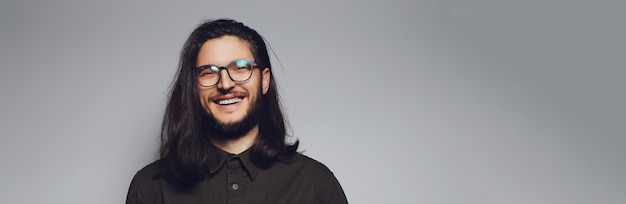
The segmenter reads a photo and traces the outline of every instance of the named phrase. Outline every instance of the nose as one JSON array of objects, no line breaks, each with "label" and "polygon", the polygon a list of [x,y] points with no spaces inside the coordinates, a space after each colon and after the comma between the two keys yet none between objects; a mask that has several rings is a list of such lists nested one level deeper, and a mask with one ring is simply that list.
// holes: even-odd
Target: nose
[{"label": "nose", "polygon": [[223,90],[228,90],[232,88],[235,84],[235,82],[231,80],[231,79],[227,71],[228,70],[220,70],[220,80],[217,85],[217,88]]}]

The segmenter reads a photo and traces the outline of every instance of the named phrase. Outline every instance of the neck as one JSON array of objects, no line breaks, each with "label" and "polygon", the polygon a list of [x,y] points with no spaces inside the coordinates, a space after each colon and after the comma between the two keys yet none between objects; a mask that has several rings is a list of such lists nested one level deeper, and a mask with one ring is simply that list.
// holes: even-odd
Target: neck
[{"label": "neck", "polygon": [[212,143],[216,146],[224,151],[225,151],[232,154],[239,154],[250,148],[254,143],[257,137],[258,133],[258,125],[257,125],[242,137],[237,139],[227,140],[222,140],[216,139],[212,140]]}]

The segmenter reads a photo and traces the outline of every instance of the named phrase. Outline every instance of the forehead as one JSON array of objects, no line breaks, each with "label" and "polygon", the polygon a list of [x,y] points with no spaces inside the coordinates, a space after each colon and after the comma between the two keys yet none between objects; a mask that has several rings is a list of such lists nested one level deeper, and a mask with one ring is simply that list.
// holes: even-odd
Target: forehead
[{"label": "forehead", "polygon": [[232,61],[238,59],[247,59],[254,60],[253,56],[251,52],[249,43],[237,37],[228,35],[213,39],[207,41],[202,45],[198,54],[197,61],[196,65],[199,66],[203,65],[210,64],[221,66],[226,65]]}]

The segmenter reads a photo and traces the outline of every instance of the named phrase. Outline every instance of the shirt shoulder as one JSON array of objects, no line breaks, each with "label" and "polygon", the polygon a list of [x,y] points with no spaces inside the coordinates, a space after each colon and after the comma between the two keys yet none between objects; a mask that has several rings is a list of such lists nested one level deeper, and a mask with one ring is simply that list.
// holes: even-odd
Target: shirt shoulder
[{"label": "shirt shoulder", "polygon": [[320,162],[308,156],[301,153],[296,153],[292,158],[284,162],[288,165],[292,165],[296,167],[297,168],[302,168],[299,170],[303,170],[303,172],[305,172],[320,175],[318,174],[327,175],[331,174],[330,175],[334,174],[332,172],[327,166]]},{"label": "shirt shoulder", "polygon": [[135,181],[146,184],[162,182],[166,177],[168,171],[169,171],[167,162],[164,160],[159,160],[147,165],[138,171],[133,179],[133,181]]}]

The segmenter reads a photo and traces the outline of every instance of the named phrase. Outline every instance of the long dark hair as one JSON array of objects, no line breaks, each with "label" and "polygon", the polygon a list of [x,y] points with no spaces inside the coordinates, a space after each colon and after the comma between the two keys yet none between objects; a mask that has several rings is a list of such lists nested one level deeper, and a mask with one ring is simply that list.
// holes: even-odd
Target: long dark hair
[{"label": "long dark hair", "polygon": [[[210,137],[204,127],[203,115],[205,111],[200,104],[195,69],[198,54],[201,47],[206,41],[228,35],[237,37],[248,42],[255,61],[259,68],[271,68],[269,56],[263,37],[254,30],[239,22],[229,19],[218,19],[200,24],[189,36],[181,52],[178,72],[171,88],[162,124],[161,137],[160,158],[167,162],[171,171],[176,178],[182,181],[197,181],[207,175],[211,155],[214,155],[216,148],[210,141]],[[270,71],[270,83],[268,92],[261,97],[262,103],[259,127],[259,135],[250,150],[250,159],[256,165],[262,168],[268,168],[276,161],[294,154],[297,150],[299,142],[297,140],[292,144],[286,144],[286,122],[281,109],[281,105],[273,73]]]}]

